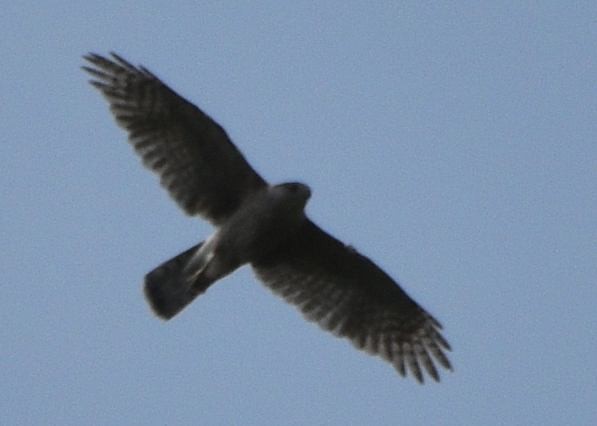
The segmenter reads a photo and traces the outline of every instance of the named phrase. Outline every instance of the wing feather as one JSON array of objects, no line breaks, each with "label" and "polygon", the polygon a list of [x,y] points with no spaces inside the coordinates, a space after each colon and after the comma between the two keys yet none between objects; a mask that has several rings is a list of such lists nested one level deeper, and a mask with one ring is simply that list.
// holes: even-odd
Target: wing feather
[{"label": "wing feather", "polygon": [[272,253],[252,264],[257,276],[274,292],[299,308],[307,319],[317,322],[321,327],[339,336],[349,338],[354,346],[389,361],[401,375],[411,374],[420,382],[424,382],[424,373],[439,382],[439,376],[436,363],[451,371],[451,365],[444,351],[450,350],[450,346],[440,333],[441,324],[435,319],[402,290],[396,282],[366,257],[332,237],[310,221],[306,221],[300,232]]},{"label": "wing feather", "polygon": [[93,78],[91,84],[99,90],[109,102],[111,111],[119,125],[128,131],[130,143],[141,157],[144,165],[160,175],[162,184],[185,212],[191,215],[201,215],[215,224],[219,224],[233,213],[247,196],[266,186],[266,182],[255,172],[229,138],[224,129],[197,107],[180,96],[144,67],[137,67],[114,53],[110,59],[93,53],[84,57],[92,65],[83,67]]}]

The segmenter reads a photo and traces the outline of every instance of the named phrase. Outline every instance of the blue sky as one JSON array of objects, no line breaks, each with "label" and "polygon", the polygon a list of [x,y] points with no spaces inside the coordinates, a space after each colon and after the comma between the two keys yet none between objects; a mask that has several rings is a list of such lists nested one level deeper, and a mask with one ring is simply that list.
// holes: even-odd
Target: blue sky
[{"label": "blue sky", "polygon": [[[7,2],[0,17],[2,143],[0,147],[1,240],[0,331],[0,410],[4,424],[247,424],[330,425],[595,424],[597,420],[597,313],[597,5],[593,2],[374,2],[130,2],[47,2]],[[165,323],[153,318],[140,292],[143,274],[210,234],[207,223],[185,217],[139,161],[80,68],[83,53],[113,51],[147,67],[219,121],[258,171],[273,183],[290,179],[308,182],[314,192],[307,211],[314,221],[375,260],[445,325],[455,371],[424,387],[399,377],[388,364],[353,349],[349,343],[323,332],[257,282],[247,267],[216,285],[173,321]]]}]

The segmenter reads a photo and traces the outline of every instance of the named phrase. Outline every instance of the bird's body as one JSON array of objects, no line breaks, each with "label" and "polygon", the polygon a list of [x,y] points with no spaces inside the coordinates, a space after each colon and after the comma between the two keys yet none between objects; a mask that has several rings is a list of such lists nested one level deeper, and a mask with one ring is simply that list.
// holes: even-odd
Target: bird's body
[{"label": "bird's body", "polygon": [[228,252],[233,252],[238,261],[244,264],[259,259],[273,250],[295,232],[306,219],[304,208],[310,196],[310,190],[306,185],[295,183],[272,186],[258,192],[233,214],[228,221],[219,228],[214,237],[218,241],[217,246]]},{"label": "bird's body", "polygon": [[[256,262],[265,257],[295,233],[307,219],[304,212],[305,205],[310,195],[310,189],[305,185],[294,183],[266,187],[256,193],[254,197],[249,198],[238,210],[185,260],[180,272],[180,276],[175,283],[168,283],[168,287],[174,287],[169,291],[163,291],[166,279],[146,280],[145,292],[149,302],[158,316],[168,319],[175,315],[212,284],[247,263]],[[163,268],[160,266],[150,273],[159,276]],[[180,256],[187,257],[186,251]]]},{"label": "bird's body", "polygon": [[253,170],[219,125],[198,108],[178,95],[145,68],[134,66],[115,54],[112,59],[93,54],[85,57],[94,67],[83,67],[95,78],[92,82],[106,97],[118,123],[128,131],[130,141],[147,166],[159,174],[162,183],[186,213],[204,217],[217,227],[209,238],[157,267],[145,276],[145,294],[155,313],[166,320],[172,318],[210,286],[243,265],[250,264],[259,279],[274,292],[299,308],[307,318],[337,335],[349,338],[355,346],[390,361],[402,376],[409,371],[422,383],[424,369],[435,381],[440,379],[434,362],[449,370],[451,366],[443,351],[451,349],[439,332],[440,324],[403,291],[393,279],[367,258],[323,231],[308,218],[304,210],[311,193],[308,186],[298,183],[269,184]]}]

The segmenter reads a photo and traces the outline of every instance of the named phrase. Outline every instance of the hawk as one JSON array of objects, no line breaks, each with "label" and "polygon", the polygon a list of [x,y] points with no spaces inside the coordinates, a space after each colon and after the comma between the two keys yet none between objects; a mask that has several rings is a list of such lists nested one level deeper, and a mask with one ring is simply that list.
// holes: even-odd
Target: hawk
[{"label": "hawk", "polygon": [[445,353],[451,348],[440,332],[441,324],[409,296],[394,280],[367,257],[328,234],[306,216],[305,207],[312,191],[306,184],[294,182],[270,185],[253,169],[227,135],[224,129],[196,106],[179,95],[145,67],[133,65],[113,52],[109,58],[92,53],[83,57],[89,64],[83,67],[93,78],[90,82],[107,100],[118,124],[128,132],[129,140],[145,165],[159,175],[161,183],[187,215],[203,217],[214,225],[215,231],[210,237],[157,267],[145,276],[144,293],[155,314],[165,320],[172,318],[213,284],[248,263],[261,281],[275,293],[297,307],[305,317],[338,336],[347,338],[358,348],[389,361],[403,377],[409,372],[422,384],[425,373],[439,382],[437,364],[451,371],[451,365]]}]

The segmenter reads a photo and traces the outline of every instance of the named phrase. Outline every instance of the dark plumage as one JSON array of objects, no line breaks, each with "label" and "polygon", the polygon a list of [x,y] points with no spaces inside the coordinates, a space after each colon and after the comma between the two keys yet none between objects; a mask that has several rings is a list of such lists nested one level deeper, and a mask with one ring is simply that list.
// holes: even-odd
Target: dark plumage
[{"label": "dark plumage", "polygon": [[216,232],[205,241],[189,249],[151,271],[145,278],[145,294],[154,312],[164,319],[172,318],[212,284],[245,264],[250,264],[261,281],[274,292],[299,308],[305,317],[337,335],[350,339],[355,346],[386,359],[404,376],[409,371],[421,383],[425,373],[439,381],[437,364],[449,370],[451,366],[445,352],[450,346],[440,333],[442,325],[419,305],[387,274],[366,257],[323,231],[305,215],[304,209],[311,193],[306,185],[298,183],[270,185],[254,171],[220,126],[198,108],[177,94],[144,67],[136,67],[115,54],[110,58],[90,53],[85,59],[92,65],[83,67],[94,79],[90,82],[106,97],[117,122],[129,133],[129,140],[145,165],[159,175],[162,184],[186,213],[203,217],[216,226]]}]

